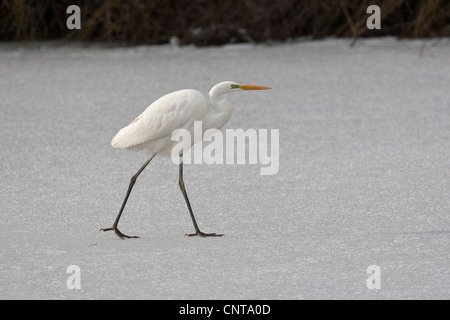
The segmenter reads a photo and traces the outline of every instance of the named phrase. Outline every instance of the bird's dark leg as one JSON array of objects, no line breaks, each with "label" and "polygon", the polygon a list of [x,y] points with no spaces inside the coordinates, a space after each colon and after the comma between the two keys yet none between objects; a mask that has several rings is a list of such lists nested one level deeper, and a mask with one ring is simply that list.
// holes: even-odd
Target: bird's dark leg
[{"label": "bird's dark leg", "polygon": [[126,195],[121,207],[118,215],[112,227],[110,228],[104,228],[99,230],[102,231],[114,231],[116,235],[122,239],[129,238],[140,238],[137,236],[128,236],[124,234],[118,230],[117,226],[130,194],[135,183],[138,177],[146,167],[156,155],[156,153],[153,153],[147,160],[144,164],[138,171],[131,179],[129,185]]},{"label": "bird's dark leg", "polygon": [[223,234],[209,233],[205,233],[201,232],[197,224],[190,204],[185,188],[183,177],[183,168],[182,155],[180,155],[179,176],[179,185],[182,192],[188,208],[194,227],[195,231],[195,233],[190,234],[186,234],[186,236],[212,237],[213,236],[223,236]]}]

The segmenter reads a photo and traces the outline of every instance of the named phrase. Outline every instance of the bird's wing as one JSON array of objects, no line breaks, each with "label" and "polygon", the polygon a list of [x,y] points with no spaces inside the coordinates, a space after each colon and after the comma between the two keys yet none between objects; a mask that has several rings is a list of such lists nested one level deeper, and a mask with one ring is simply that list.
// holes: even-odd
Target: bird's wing
[{"label": "bird's wing", "polygon": [[189,129],[192,125],[194,121],[202,119],[207,111],[207,105],[204,97],[200,92],[193,90],[180,90],[164,96],[154,102],[140,115],[131,123],[127,126],[121,129],[111,141],[112,146],[116,148],[130,148],[167,136],[171,136],[173,131],[177,129],[184,128]]}]

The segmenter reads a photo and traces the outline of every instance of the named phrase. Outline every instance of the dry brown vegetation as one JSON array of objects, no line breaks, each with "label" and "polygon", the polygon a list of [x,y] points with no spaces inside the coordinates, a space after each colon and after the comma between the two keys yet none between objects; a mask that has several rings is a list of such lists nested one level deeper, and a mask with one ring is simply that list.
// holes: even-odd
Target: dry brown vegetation
[{"label": "dry brown vegetation", "polygon": [[[96,0],[74,1],[52,0],[48,1],[32,0],[2,0],[0,7],[0,40],[33,40],[56,39],[86,41],[117,42],[127,44],[154,44],[167,43],[175,36],[181,44],[215,45],[233,42],[249,42],[282,41],[292,38],[306,36],[316,39],[326,37],[350,37],[354,38],[390,35],[402,38],[450,37],[450,0],[429,0],[415,1],[411,0],[361,1],[339,0],[334,1],[318,0],[162,0],[145,1],[141,0]],[[81,7],[82,30],[68,30],[66,26],[66,7],[72,3]],[[371,4],[379,5],[381,9],[381,30],[368,30],[366,26],[367,13],[366,8]]]}]

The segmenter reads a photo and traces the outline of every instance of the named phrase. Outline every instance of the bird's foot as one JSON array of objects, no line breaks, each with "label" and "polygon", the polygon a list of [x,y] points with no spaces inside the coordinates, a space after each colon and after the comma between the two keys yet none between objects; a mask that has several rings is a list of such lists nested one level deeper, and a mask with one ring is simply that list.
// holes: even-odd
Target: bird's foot
[{"label": "bird's foot", "polygon": [[103,228],[99,230],[104,232],[109,231],[114,231],[117,236],[122,239],[129,238],[139,238],[139,236],[130,236],[126,235],[119,231],[117,227],[114,226],[110,228]]},{"label": "bird's foot", "polygon": [[210,233],[204,233],[200,231],[197,231],[197,232],[190,234],[186,234],[184,235],[189,237],[198,236],[203,238],[206,237],[220,237],[224,236],[224,234]]}]

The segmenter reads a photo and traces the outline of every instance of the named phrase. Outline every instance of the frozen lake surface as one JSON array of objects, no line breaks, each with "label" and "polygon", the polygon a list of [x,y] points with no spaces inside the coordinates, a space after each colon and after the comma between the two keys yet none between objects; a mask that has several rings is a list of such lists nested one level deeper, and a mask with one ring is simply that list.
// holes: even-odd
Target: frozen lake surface
[{"label": "frozen lake surface", "polygon": [[[210,48],[160,46],[121,48],[69,46],[4,44],[0,45],[0,162],[2,167],[0,185],[0,299],[446,299],[450,299],[450,41],[399,41],[388,39],[358,41],[352,49],[346,39],[274,45],[238,45]],[[260,176],[260,165],[186,165],[184,174],[187,191],[199,225],[203,232],[226,233],[222,238],[190,238],[183,235],[194,231],[178,182],[178,168],[167,158],[156,158],[140,176],[121,219],[120,228],[125,234],[140,235],[140,239],[121,240],[113,234],[98,231],[113,224],[132,176],[149,155],[111,148],[110,139],[161,95],[182,88],[196,88],[206,94],[213,85],[224,80],[270,86],[274,90],[228,95],[236,108],[226,128],[280,129],[280,163],[278,175]],[[81,290],[69,290],[66,285],[68,265],[80,266]],[[381,289],[367,289],[368,266],[380,266]]]}]

